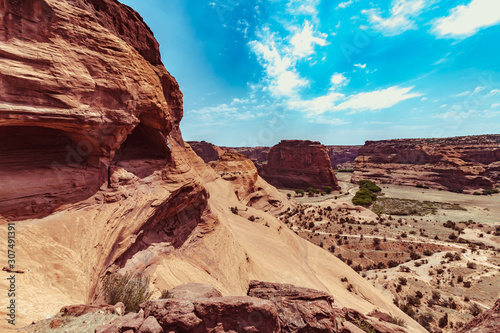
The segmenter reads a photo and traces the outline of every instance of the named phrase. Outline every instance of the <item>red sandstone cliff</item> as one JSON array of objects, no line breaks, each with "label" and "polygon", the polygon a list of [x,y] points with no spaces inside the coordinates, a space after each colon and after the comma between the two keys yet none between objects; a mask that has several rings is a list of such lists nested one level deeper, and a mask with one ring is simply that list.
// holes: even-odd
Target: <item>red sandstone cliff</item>
[{"label": "red sandstone cliff", "polygon": [[490,189],[494,187],[500,187],[500,135],[482,135],[439,139],[407,139],[376,141],[369,141],[360,149],[354,165],[355,172],[351,181],[357,181],[361,179],[371,179],[379,182],[413,186],[419,183],[434,188],[456,191],[463,190]]},{"label": "red sandstone cliff", "polygon": [[353,169],[354,161],[358,154],[358,150],[363,146],[358,146],[326,146],[327,151],[333,168],[337,170],[338,169]]},{"label": "red sandstone cliff", "polygon": [[203,159],[205,163],[218,160],[225,152],[224,149],[212,144],[205,141],[189,141],[187,142],[196,153],[199,156]]},{"label": "red sandstone cliff", "polygon": [[[178,126],[182,116],[182,95],[175,80],[162,65],[155,37],[136,12],[114,0],[0,0],[0,134],[2,141],[0,152],[0,224],[15,221],[17,269],[26,273],[17,275],[19,290],[15,300],[23,306],[16,319],[19,325],[52,315],[64,305],[92,302],[98,296],[102,277],[109,272],[140,272],[150,276],[155,293],[189,282],[205,283],[215,287],[224,295],[245,295],[251,279],[290,283],[334,293],[337,305],[353,307],[364,313],[380,308],[405,319],[413,331],[422,331],[421,327],[404,314],[368,282],[328,252],[301,239],[270,214],[246,205],[235,194],[235,187],[206,165],[182,139]],[[0,237],[0,256],[7,258],[7,237]],[[354,289],[348,292],[341,280],[347,276]],[[0,289],[7,290],[7,279],[0,279]],[[251,215],[258,217],[254,223],[248,220]],[[237,207],[237,215],[230,207]]]},{"label": "red sandstone cliff", "polygon": [[297,188],[306,188],[310,186],[320,189],[325,186],[330,186],[335,190],[339,189],[338,183],[331,165],[325,146],[318,142],[295,140],[284,140],[270,149],[268,157],[268,161],[262,170],[261,176],[271,184],[278,187]]}]

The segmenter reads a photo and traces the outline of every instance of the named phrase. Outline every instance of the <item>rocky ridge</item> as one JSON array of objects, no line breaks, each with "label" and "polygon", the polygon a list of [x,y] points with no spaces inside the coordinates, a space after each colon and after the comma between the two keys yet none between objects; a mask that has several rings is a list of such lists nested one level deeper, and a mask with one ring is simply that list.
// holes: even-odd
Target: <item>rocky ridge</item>
[{"label": "rocky ridge", "polygon": [[481,189],[485,190],[500,186],[500,135],[482,135],[450,138],[422,139],[404,139],[377,141],[367,141],[360,150],[354,164],[354,174],[351,180],[355,182],[362,179],[370,179],[382,183],[388,183],[413,186],[420,184],[431,188],[455,191],[472,191]]}]

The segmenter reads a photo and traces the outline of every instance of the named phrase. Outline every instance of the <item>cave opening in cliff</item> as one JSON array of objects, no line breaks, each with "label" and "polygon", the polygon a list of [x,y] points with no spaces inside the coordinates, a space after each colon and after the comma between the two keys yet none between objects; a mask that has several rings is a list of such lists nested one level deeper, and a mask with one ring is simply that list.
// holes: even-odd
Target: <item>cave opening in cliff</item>
[{"label": "cave opening in cliff", "polygon": [[166,139],[162,133],[158,130],[140,123],[127,138],[116,152],[114,157],[113,164],[133,173],[138,177],[143,178],[164,167],[170,160],[170,151]]},{"label": "cave opening in cliff", "polygon": [[16,217],[31,216],[42,216],[50,213],[56,208],[65,203],[80,201],[87,198],[96,192],[100,186],[99,169],[88,164],[89,155],[92,151],[92,146],[87,141],[83,140],[77,142],[71,138],[71,134],[58,129],[35,126],[1,126],[0,134],[0,214]]}]

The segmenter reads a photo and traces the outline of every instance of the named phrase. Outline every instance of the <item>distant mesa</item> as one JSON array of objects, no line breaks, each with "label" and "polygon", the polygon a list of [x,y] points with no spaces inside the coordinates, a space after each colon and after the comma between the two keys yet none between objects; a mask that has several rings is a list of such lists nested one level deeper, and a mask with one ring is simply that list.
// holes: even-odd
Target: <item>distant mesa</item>
[{"label": "distant mesa", "polygon": [[267,181],[271,184],[278,187],[293,188],[306,188],[310,186],[317,188],[321,188],[325,186],[331,186],[335,191],[339,189],[338,183],[328,155],[326,147],[319,142],[304,140],[282,140],[279,144],[272,147],[269,153],[267,164],[263,167],[261,175]]},{"label": "distant mesa", "polygon": [[471,191],[481,189],[490,189],[500,186],[500,135],[480,135],[449,138],[421,139],[402,139],[378,141],[367,141],[364,146],[360,148],[354,166],[353,182],[363,179],[370,179],[382,183],[415,186],[419,184],[432,188],[453,191]]}]

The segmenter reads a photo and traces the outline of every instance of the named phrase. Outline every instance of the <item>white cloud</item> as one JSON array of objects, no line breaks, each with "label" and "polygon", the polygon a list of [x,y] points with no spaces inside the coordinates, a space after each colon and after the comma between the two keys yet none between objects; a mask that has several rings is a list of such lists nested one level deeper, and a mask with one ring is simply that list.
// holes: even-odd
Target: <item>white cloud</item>
[{"label": "white cloud", "polygon": [[491,105],[491,109],[495,108],[500,107],[500,103],[496,103]]},{"label": "white cloud", "polygon": [[436,1],[434,0],[393,0],[391,4],[390,15],[388,18],[383,18],[379,9],[374,8],[362,11],[362,13],[368,16],[368,20],[372,25],[372,27],[387,36],[393,36],[401,34],[406,31],[416,29],[416,27],[414,19],[419,16],[422,11]]},{"label": "white cloud", "polygon": [[426,101],[429,99],[426,97],[422,97],[421,101]]},{"label": "white cloud", "polygon": [[293,54],[300,58],[303,58],[312,55],[314,52],[315,45],[324,46],[327,44],[326,40],[327,34],[322,33],[314,31],[314,30],[310,22],[306,20],[304,23],[301,31],[299,31],[291,38],[290,43],[293,47]]},{"label": "white cloud", "polygon": [[317,5],[319,4],[320,0],[290,0],[290,2],[286,5],[288,12],[292,14],[293,15],[306,15],[313,16],[317,15],[318,11],[317,10]]},{"label": "white cloud", "polygon": [[405,88],[405,87],[394,86],[389,88],[370,92],[359,93],[349,96],[332,91],[325,95],[309,100],[304,100],[296,99],[288,101],[288,107],[297,110],[308,113],[308,117],[314,117],[322,114],[328,112],[351,110],[351,114],[358,111],[377,110],[388,108],[408,99],[421,96],[421,93],[411,93],[412,87]]},{"label": "white cloud", "polygon": [[349,80],[345,77],[343,73],[334,73],[331,78],[331,84],[335,86],[347,84]]},{"label": "white cloud", "polygon": [[440,37],[460,39],[469,37],[475,34],[482,29],[500,23],[500,1],[496,0],[472,0],[468,5],[459,5],[451,10],[449,16],[436,19],[432,31],[432,32]]},{"label": "white cloud", "polygon": [[343,9],[348,7],[349,6],[354,2],[353,0],[349,0],[349,1],[342,2],[338,4],[337,8]]},{"label": "white cloud", "polygon": [[285,53],[277,44],[275,35],[267,29],[263,29],[263,34],[260,41],[255,40],[250,42],[249,44],[252,50],[257,56],[261,64],[265,69],[267,75],[268,87],[272,94],[278,97],[281,96],[288,96],[294,94],[298,88],[305,86],[309,83],[307,80],[300,77],[294,67],[296,65],[291,53],[283,55],[280,53]]},{"label": "white cloud", "polygon": [[489,96],[495,96],[500,95],[500,89],[493,89],[493,91],[492,89],[488,95]]},{"label": "white cloud", "polygon": [[335,103],[340,100],[345,96],[341,93],[331,92],[329,94],[315,98],[311,100],[298,100],[300,99],[291,100],[287,103],[289,108],[299,110],[307,113],[309,117],[315,116],[319,115],[328,111],[334,111]]},{"label": "white cloud", "polygon": [[361,69],[365,69],[366,67],[366,63],[364,64],[354,64],[354,66]]},{"label": "white cloud", "polygon": [[437,114],[433,114],[432,116],[433,118],[448,119],[452,119],[459,118],[466,119],[476,112],[475,110],[468,111],[464,112],[459,112],[452,110],[444,113]]},{"label": "white cloud", "polygon": [[312,24],[306,19],[301,27],[292,27],[288,30],[295,31],[285,38],[281,38],[274,33],[267,27],[262,28],[257,34],[258,39],[250,41],[249,45],[251,49],[256,55],[260,63],[265,70],[266,76],[263,81],[267,85],[267,89],[276,97],[289,97],[297,94],[299,89],[308,85],[310,81],[301,77],[296,68],[297,61],[308,60],[310,65],[315,63],[311,61],[315,51],[316,46],[323,46],[327,44],[327,35],[316,30]]},{"label": "white cloud", "polygon": [[412,87],[404,87],[394,86],[386,89],[370,92],[360,93],[350,96],[347,100],[336,107],[335,110],[345,110],[352,109],[353,111],[378,110],[391,107],[405,100],[421,96],[421,93],[411,93]]},{"label": "white cloud", "polygon": [[464,91],[464,92],[454,95],[454,97],[464,97],[469,95],[472,93],[469,91]]}]

